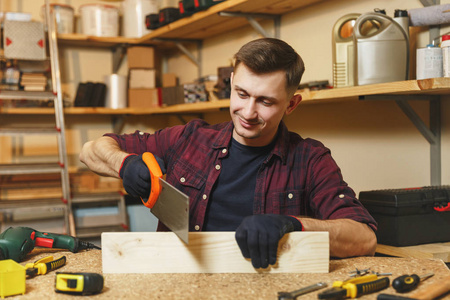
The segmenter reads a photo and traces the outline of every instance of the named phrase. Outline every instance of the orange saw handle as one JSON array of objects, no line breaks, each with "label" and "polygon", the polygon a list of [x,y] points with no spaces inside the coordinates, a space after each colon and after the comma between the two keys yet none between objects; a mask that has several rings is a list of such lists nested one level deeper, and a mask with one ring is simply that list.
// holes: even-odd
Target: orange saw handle
[{"label": "orange saw handle", "polygon": [[153,154],[149,152],[145,152],[142,156],[143,161],[147,166],[149,170],[151,179],[151,189],[149,197],[147,201],[141,198],[142,201],[145,206],[151,209],[155,204],[161,192],[162,188],[161,184],[159,179],[162,178],[162,172],[160,167],[158,163]]}]

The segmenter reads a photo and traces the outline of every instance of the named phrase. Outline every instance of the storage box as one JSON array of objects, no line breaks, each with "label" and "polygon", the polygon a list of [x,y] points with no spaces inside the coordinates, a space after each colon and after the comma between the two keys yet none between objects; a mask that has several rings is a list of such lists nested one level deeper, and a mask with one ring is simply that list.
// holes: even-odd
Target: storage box
[{"label": "storage box", "polygon": [[153,89],[128,89],[128,102],[130,108],[142,108],[157,107],[161,105],[160,96],[160,89],[157,88]]},{"label": "storage box", "polygon": [[26,284],[25,285],[26,274],[25,267],[10,259],[0,261],[0,297],[2,298],[13,295],[21,294],[25,294]]},{"label": "storage box", "polygon": [[159,84],[159,83],[157,71],[154,69],[130,69],[129,72],[129,88],[132,89],[153,89],[160,85]]},{"label": "storage box", "polygon": [[46,41],[44,28],[44,24],[40,22],[4,21],[3,27],[4,27],[3,41],[5,58],[12,59],[37,60],[46,60]]},{"label": "storage box", "polygon": [[137,46],[127,47],[128,67],[130,69],[136,68],[151,69],[155,69],[160,70],[160,59],[156,50],[152,47]]},{"label": "storage box", "polygon": [[360,192],[359,198],[362,203],[368,210],[378,223],[377,239],[380,244],[396,246],[410,246],[420,244],[442,242],[450,242],[450,186],[442,186],[440,187],[425,187],[409,189],[403,189],[381,190]]},{"label": "storage box", "polygon": [[173,87],[178,85],[178,79],[176,75],[177,74],[171,73],[164,73],[162,77],[162,86],[165,87]]},{"label": "storage box", "polygon": [[191,103],[208,101],[208,96],[204,84],[192,83],[181,85],[171,87],[166,87],[162,88],[162,101],[164,105],[172,105],[186,103]]}]

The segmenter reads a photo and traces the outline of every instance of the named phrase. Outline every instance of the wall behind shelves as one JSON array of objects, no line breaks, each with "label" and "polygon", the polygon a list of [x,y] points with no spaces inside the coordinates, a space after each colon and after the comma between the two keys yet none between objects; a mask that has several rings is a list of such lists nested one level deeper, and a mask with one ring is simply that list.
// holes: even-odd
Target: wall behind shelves
[{"label": "wall behind shelves", "polygon": [[[330,104],[300,105],[294,113],[285,119],[289,129],[298,133],[302,136],[320,140],[331,149],[334,158],[341,168],[346,181],[358,193],[363,190],[419,186],[430,185],[430,156],[428,143],[393,101],[379,102],[343,103]],[[321,80],[329,80],[332,84],[332,48],[331,35],[334,24],[342,16],[349,13],[363,13],[373,11],[374,8],[384,8],[389,16],[393,16],[394,9],[407,9],[423,7],[419,0],[381,0],[341,1],[327,1],[284,15],[281,22],[281,38],[291,44],[305,61],[306,69],[302,82]],[[203,74],[216,74],[216,66],[227,66],[234,54],[245,42],[261,37],[249,26],[203,41]],[[450,184],[450,98],[442,101],[442,184]],[[197,75],[196,69],[184,55],[176,53],[169,61],[169,70],[174,72],[183,66],[182,79],[186,81],[193,80]],[[427,103],[419,103],[413,100],[412,105],[420,116],[427,122],[429,112]],[[204,117],[212,123],[229,120],[229,112],[208,114]],[[428,28],[421,28],[424,32],[419,34],[417,41],[418,47],[424,47],[428,42]],[[267,32],[272,32],[273,28],[272,21],[261,23]],[[450,31],[449,26],[442,26],[441,34]],[[441,4],[450,3],[448,0],[441,0]],[[176,123],[176,119],[171,120]]]},{"label": "wall behind shelves", "polygon": [[[357,192],[370,189],[421,186],[429,184],[429,145],[409,120],[392,101],[380,102],[346,103],[307,105],[301,105],[293,115],[285,118],[289,128],[303,136],[320,140],[331,149],[333,156],[343,171],[344,178]],[[332,83],[331,31],[336,20],[345,14],[353,12],[362,13],[371,11],[375,8],[385,8],[391,17],[395,9],[408,9],[422,6],[418,0],[341,0],[328,1],[287,14],[282,17],[281,38],[289,43],[298,51],[305,61],[306,69],[302,82],[327,79]],[[64,90],[73,97],[79,80],[102,80],[103,76],[110,73],[112,57],[109,50],[84,48],[61,49],[63,85]],[[217,74],[217,66],[228,66],[235,52],[246,42],[261,37],[248,26],[241,29],[205,40],[203,44],[203,74]],[[66,116],[71,163],[78,164],[77,155],[84,141],[100,136],[105,132],[112,132],[111,117],[91,115],[89,116]],[[442,102],[442,184],[450,184],[450,98]],[[180,120],[173,116],[140,116],[138,117],[127,117],[124,132],[131,132],[137,129],[151,132],[157,129],[172,125],[180,124]],[[168,71],[178,73],[181,82],[189,82],[197,77],[197,69],[185,56],[176,51],[170,51],[167,65]],[[33,12],[35,19],[41,19],[37,12],[45,1],[25,0],[3,0],[1,10]],[[229,120],[229,115],[227,111],[204,114],[205,119],[212,123]],[[77,10],[80,5],[88,3],[107,3],[103,1],[75,0],[52,0],[52,2],[72,5]],[[424,103],[412,102],[413,106],[423,119],[428,120],[428,106]],[[425,46],[428,41],[428,33],[420,34],[418,42],[419,47]],[[267,31],[272,32],[272,22],[267,21],[262,24]],[[120,73],[126,74],[126,61],[124,61]],[[448,27],[443,27],[441,33],[449,31]],[[441,4],[450,3],[450,0],[441,0]],[[108,2],[114,5],[119,2]]]}]

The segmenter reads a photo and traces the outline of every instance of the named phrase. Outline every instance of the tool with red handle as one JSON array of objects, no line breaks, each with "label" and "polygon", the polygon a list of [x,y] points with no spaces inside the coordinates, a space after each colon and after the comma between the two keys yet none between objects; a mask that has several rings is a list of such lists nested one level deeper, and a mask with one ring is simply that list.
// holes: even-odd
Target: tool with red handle
[{"label": "tool with red handle", "polygon": [[52,233],[40,232],[28,227],[10,227],[0,234],[0,260],[7,259],[11,259],[17,262],[22,261],[28,253],[32,251],[36,247],[54,248],[61,249],[65,249],[75,253],[81,250],[90,249],[100,249],[100,248],[90,243],[79,240],[78,238],[67,235],[56,234]]}]

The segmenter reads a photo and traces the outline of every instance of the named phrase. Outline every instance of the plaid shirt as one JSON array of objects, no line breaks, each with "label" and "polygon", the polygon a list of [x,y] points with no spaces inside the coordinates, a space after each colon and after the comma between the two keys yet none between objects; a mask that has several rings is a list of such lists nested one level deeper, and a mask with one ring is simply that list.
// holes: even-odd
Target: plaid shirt
[{"label": "plaid shirt", "polygon": [[[262,165],[257,176],[253,207],[253,214],[263,214],[268,213],[311,217],[319,219],[338,219],[345,218],[368,224],[375,231],[377,227],[376,222],[355,196],[354,192],[343,179],[339,168],[331,156],[330,150],[324,147],[322,143],[311,139],[304,139],[297,134],[288,131],[283,121],[280,125],[274,148]],[[132,134],[105,134],[115,139],[123,150],[129,153],[141,154],[145,152],[151,152],[165,161],[167,168],[166,181],[182,191],[190,197],[190,231],[202,231],[209,199],[213,188],[221,171],[221,160],[228,155],[228,148],[231,142],[233,127],[232,122],[210,125],[201,120],[194,120],[185,125],[176,126],[160,130],[152,134],[137,131]],[[167,229],[160,224],[159,230]]]}]

